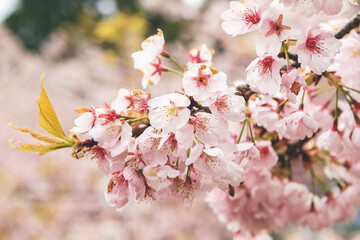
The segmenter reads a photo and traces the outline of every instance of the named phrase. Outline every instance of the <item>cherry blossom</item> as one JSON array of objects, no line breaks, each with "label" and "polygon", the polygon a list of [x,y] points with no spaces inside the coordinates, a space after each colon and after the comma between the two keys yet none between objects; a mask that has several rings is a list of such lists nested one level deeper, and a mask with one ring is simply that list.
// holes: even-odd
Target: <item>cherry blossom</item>
[{"label": "cherry blossom", "polygon": [[212,62],[212,55],[214,54],[214,50],[210,48],[209,48],[204,44],[200,47],[194,47],[189,51],[190,62],[197,64],[195,63],[207,63],[211,64]]},{"label": "cherry blossom", "polygon": [[331,15],[335,15],[341,12],[342,8],[343,8],[344,0],[337,0],[333,1],[325,0],[313,0],[313,3],[315,8],[318,12],[323,11],[324,14]]},{"label": "cherry blossom", "polygon": [[228,94],[220,93],[219,93],[217,98],[216,100],[210,107],[211,112],[216,116],[221,117],[230,121],[242,122],[245,118],[244,109],[245,111],[245,101],[243,97],[242,96],[238,96],[230,92]]},{"label": "cherry blossom", "polygon": [[299,61],[302,67],[308,66],[313,72],[317,74],[321,74],[327,69],[330,64],[330,59],[335,56],[341,46],[341,42],[335,38],[333,33],[323,30],[309,29],[306,33],[305,37],[299,38],[296,46],[298,51]]},{"label": "cherry blossom", "polygon": [[149,85],[153,85],[157,84],[160,80],[162,72],[164,68],[161,63],[160,54],[162,53],[165,42],[162,31],[158,28],[158,34],[150,37],[143,41],[141,45],[143,50],[132,53],[132,57],[134,61],[134,68],[140,71],[142,78],[142,85],[144,89]]},{"label": "cherry blossom", "polygon": [[[331,26],[331,31],[312,29],[296,32],[284,21],[296,17],[298,22],[303,22],[308,16],[342,14],[353,1],[345,0],[328,1],[312,0],[303,1],[281,0],[275,2],[268,0],[230,1],[230,9],[222,14],[222,26],[226,33],[234,36],[255,31],[259,31],[256,49],[258,56],[246,69],[246,82],[242,78],[228,86],[226,74],[215,69],[216,58],[212,59],[214,51],[205,45],[193,48],[180,60],[189,61],[184,68],[172,55],[164,50],[165,40],[161,30],[141,43],[142,50],[133,54],[134,65],[142,74],[142,84],[144,88],[159,81],[163,71],[175,73],[180,84],[176,91],[154,97],[148,92],[121,88],[112,102],[101,106],[76,109],[78,115],[68,137],[63,130],[47,95],[42,78],[40,96],[37,102],[40,126],[45,130],[45,134],[8,124],[14,129],[31,135],[39,141],[33,144],[9,143],[12,148],[44,154],[60,148],[71,148],[72,156],[77,159],[87,157],[96,161],[100,170],[110,178],[104,199],[119,211],[130,202],[175,201],[189,209],[194,199],[207,195],[206,201],[219,220],[227,226],[236,239],[269,239],[272,232],[278,232],[288,226],[308,227],[312,230],[319,230],[337,223],[354,219],[360,202],[360,121],[359,58],[360,40],[358,30],[358,16],[346,22],[344,27],[339,30]],[[229,69],[241,70],[241,66],[222,60],[223,66]],[[178,68],[174,69],[162,65],[164,57]],[[221,47],[226,51],[230,49],[228,39]]]},{"label": "cherry blossom", "polygon": [[177,93],[173,93],[166,96],[159,97],[155,98],[149,100],[148,104],[150,108],[149,111],[149,119],[152,126],[156,128],[161,129],[165,132],[174,132],[178,129],[184,126],[189,120],[190,115],[190,111],[187,107],[191,104],[189,98],[181,94]]},{"label": "cherry blossom", "polygon": [[205,144],[215,146],[225,142],[229,137],[229,133],[227,129],[227,121],[222,118],[217,117],[208,113],[200,112],[196,114],[195,118],[189,122],[194,126],[195,132],[195,137],[201,142]]},{"label": "cherry blossom", "polygon": [[123,174],[123,172],[116,172],[118,173],[113,173],[113,175],[108,185],[107,191],[105,194],[106,201],[110,204],[109,205],[114,207],[117,209],[121,209],[129,200],[130,191],[129,190],[128,182],[125,178]]},{"label": "cherry blossom", "polygon": [[284,24],[283,21],[283,16],[284,15],[280,14],[277,19],[267,18],[264,19],[262,24],[259,29],[261,36],[258,40],[256,46],[257,54],[260,55],[267,53],[271,55],[277,55],[280,51],[281,46],[283,41],[287,40],[290,36],[292,34],[291,27]]},{"label": "cherry blossom", "polygon": [[284,4],[286,7],[290,7],[292,11],[295,11],[300,14],[304,14],[307,17],[309,17],[313,15],[316,11],[315,7],[313,3],[314,0],[300,0],[302,1],[296,0],[279,0],[279,2]]},{"label": "cherry blossom", "polygon": [[186,94],[192,96],[195,101],[200,101],[206,106],[210,105],[215,99],[214,98],[217,92],[221,92],[225,90],[227,86],[226,80],[227,78],[225,73],[217,71],[217,70],[209,66],[202,64],[188,64],[186,70],[185,68],[184,77],[182,81],[184,89]]},{"label": "cherry blossom", "polygon": [[341,139],[341,137],[338,131],[333,129],[331,129],[329,130],[324,132],[318,137],[317,142],[317,146],[322,150],[326,150],[330,151],[335,154],[339,154],[343,149],[343,145]]},{"label": "cherry blossom", "polygon": [[277,131],[281,140],[284,137],[291,140],[301,139],[302,140],[306,137],[310,138],[318,129],[318,126],[316,122],[307,114],[303,111],[296,111],[287,116],[280,120],[280,121],[277,125]]},{"label": "cherry blossom", "polygon": [[244,34],[252,31],[256,31],[262,23],[263,16],[266,11],[269,7],[271,3],[271,0],[258,0],[254,1],[247,0],[243,1],[230,1],[230,9],[222,13],[221,18],[225,21],[222,23],[222,27],[226,33],[235,36],[240,34]]},{"label": "cherry blossom", "polygon": [[282,84],[280,89],[282,93],[286,94],[287,99],[293,103],[297,103],[297,96],[299,95],[301,88],[305,90],[307,89],[307,84],[304,79],[298,72],[296,69],[291,69],[291,70],[287,72],[282,75],[281,80]]},{"label": "cherry blossom", "polygon": [[280,81],[281,79],[279,73],[282,64],[279,58],[268,55],[264,55],[264,56],[256,58],[255,60],[250,63],[246,70],[247,72],[247,81],[251,87],[258,90],[263,93],[267,93],[273,95],[279,92],[280,88]]}]

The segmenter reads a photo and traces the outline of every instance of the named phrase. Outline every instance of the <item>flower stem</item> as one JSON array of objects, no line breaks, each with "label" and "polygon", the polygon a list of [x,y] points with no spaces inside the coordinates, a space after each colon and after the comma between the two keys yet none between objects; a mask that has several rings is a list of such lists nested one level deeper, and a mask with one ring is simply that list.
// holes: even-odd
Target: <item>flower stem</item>
[{"label": "flower stem", "polygon": [[174,69],[170,68],[166,67],[168,68],[164,68],[164,71],[168,72],[172,72],[177,74],[181,76],[183,76],[183,73]]},{"label": "flower stem", "polygon": [[133,117],[127,116],[123,116],[121,115],[118,117],[126,120],[136,119]]},{"label": "flower stem", "polygon": [[360,93],[360,90],[357,90],[353,88],[343,85],[341,86],[343,87],[350,90],[355,92]]},{"label": "flower stem", "polygon": [[243,123],[243,125],[239,136],[237,142],[237,144],[239,144],[243,133],[244,131],[247,120],[246,118]]},{"label": "flower stem", "polygon": [[338,103],[339,99],[338,98],[338,93],[339,89],[336,89],[336,103],[335,103],[336,105],[335,109],[334,124],[337,126],[339,112]]},{"label": "flower stem", "polygon": [[144,120],[148,120],[148,117],[144,117],[142,118],[132,119],[128,121],[128,124],[134,123],[135,122]]},{"label": "flower stem", "polygon": [[181,66],[174,58],[169,55],[168,59],[169,58],[179,69],[181,69],[182,72],[184,72],[184,70]]},{"label": "flower stem", "polygon": [[247,120],[248,126],[248,127],[250,134],[251,139],[255,146],[255,143],[252,130],[251,125],[249,120]]},{"label": "flower stem", "polygon": [[285,105],[288,101],[288,99],[285,100],[279,104],[278,109],[280,113],[283,109]]},{"label": "flower stem", "polygon": [[357,124],[360,124],[360,120],[355,111],[353,108],[351,101],[347,98],[348,94],[341,86],[340,88],[341,92],[343,93],[344,97],[348,104],[353,114],[355,120]]},{"label": "flower stem", "polygon": [[290,66],[290,62],[288,53],[288,49],[285,48],[284,51],[285,57],[287,62],[287,70],[290,70],[288,69],[289,67],[288,66]]}]

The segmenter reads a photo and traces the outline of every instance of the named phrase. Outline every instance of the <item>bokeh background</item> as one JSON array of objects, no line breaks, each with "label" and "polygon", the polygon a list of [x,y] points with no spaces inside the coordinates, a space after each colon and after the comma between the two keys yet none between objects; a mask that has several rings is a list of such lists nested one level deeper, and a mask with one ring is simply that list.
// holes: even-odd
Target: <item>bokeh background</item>
[{"label": "bokeh background", "polygon": [[[118,212],[106,205],[103,194],[109,180],[98,171],[96,163],[90,159],[74,160],[67,149],[40,156],[35,154],[22,152],[10,148],[7,141],[11,138],[25,142],[34,140],[8,127],[9,121],[18,127],[27,127],[40,131],[35,101],[39,94],[40,75],[45,72],[45,86],[64,129],[69,131],[77,115],[72,111],[78,108],[96,106],[111,101],[120,87],[132,89],[140,88],[140,75],[132,67],[131,53],[139,50],[141,41],[161,27],[167,40],[166,50],[183,65],[187,62],[187,52],[191,47],[205,43],[216,51],[214,61],[218,69],[227,73],[229,81],[244,79],[246,66],[256,57],[254,42],[257,34],[250,34],[244,37],[231,38],[221,30],[220,14],[229,7],[229,1],[221,0],[0,0],[0,110],[0,240],[46,239],[57,240],[79,239],[160,240],[170,239],[181,240],[201,239],[214,240],[229,240],[233,237],[200,199],[195,201],[189,212],[174,203],[135,203]],[[312,234],[308,229],[291,228],[274,235],[274,239],[300,240],[305,239],[324,239],[328,240],[359,239],[360,220]],[[181,78],[165,73],[159,85],[148,89],[155,96],[177,89],[181,86]],[[315,25],[319,20],[313,19]]]}]

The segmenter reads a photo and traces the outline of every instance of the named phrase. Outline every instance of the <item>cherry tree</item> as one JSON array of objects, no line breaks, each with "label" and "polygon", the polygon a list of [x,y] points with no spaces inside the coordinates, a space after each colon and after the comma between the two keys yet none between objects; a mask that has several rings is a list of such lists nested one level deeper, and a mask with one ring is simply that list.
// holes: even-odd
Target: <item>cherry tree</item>
[{"label": "cherry tree", "polygon": [[[68,136],[64,133],[49,99],[41,78],[41,93],[38,101],[39,123],[50,135],[39,133],[26,128],[13,128],[30,134],[41,142],[30,144],[14,144],[10,141],[12,147],[41,154],[63,148],[71,148],[73,158],[89,157],[96,160],[101,171],[108,175],[109,181],[105,191],[105,198],[109,205],[121,211],[130,201],[177,201],[189,209],[194,198],[206,195],[205,200],[221,221],[225,223],[236,239],[271,239],[269,233],[280,231],[287,226],[301,226],[316,230],[341,222],[352,220],[357,216],[356,207],[360,205],[360,117],[360,69],[360,39],[359,35],[360,13],[348,21],[339,29],[334,29],[330,24],[317,28],[309,26],[305,31],[289,24],[287,17],[289,12],[302,20],[317,15],[340,15],[350,10],[350,6],[357,3],[351,0],[318,1],[314,0],[301,1],[289,0],[245,0],[230,2],[230,8],[221,14],[223,30],[234,37],[252,32],[258,32],[259,36],[256,45],[257,58],[249,64],[245,81],[227,82],[227,74],[217,69],[212,58],[215,51],[205,45],[192,48],[188,54],[188,63],[182,67],[167,50],[163,32],[159,29],[157,34],[149,37],[141,45],[142,50],[133,53],[134,66],[141,74],[143,88],[160,83],[162,74],[166,72],[178,77],[182,84],[182,89],[156,98],[144,90],[120,89],[112,103],[97,107],[89,107],[75,110],[79,114]],[[164,62],[173,63],[173,67],[164,65]]]}]

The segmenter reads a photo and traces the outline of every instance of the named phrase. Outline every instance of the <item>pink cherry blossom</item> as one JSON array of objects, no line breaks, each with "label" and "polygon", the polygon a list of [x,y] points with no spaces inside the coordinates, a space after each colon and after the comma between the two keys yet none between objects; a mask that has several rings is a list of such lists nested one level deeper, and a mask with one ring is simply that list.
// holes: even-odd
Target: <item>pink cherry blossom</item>
[{"label": "pink cherry blossom", "polygon": [[302,1],[296,0],[280,0],[279,2],[284,4],[286,7],[290,7],[292,11],[294,11],[300,14],[304,14],[307,17],[309,17],[313,15],[316,11],[315,6],[314,8],[313,0],[300,0]]},{"label": "pink cherry blossom", "polygon": [[313,4],[315,8],[318,12],[322,11],[324,14],[329,15],[335,15],[340,13],[343,7],[344,1],[345,0],[313,0]]},{"label": "pink cherry blossom", "polygon": [[164,71],[165,67],[162,66],[160,57],[156,57],[154,61],[148,62],[140,61],[136,61],[134,65],[135,69],[137,69],[140,73],[142,77],[142,84],[143,88],[145,88],[149,85],[155,85],[160,81],[162,72]]},{"label": "pink cherry blossom", "polygon": [[245,172],[247,172],[255,166],[260,164],[261,159],[259,158],[261,157],[259,149],[251,142],[244,142],[237,144],[237,150],[236,154],[237,156],[235,161],[243,168]]},{"label": "pink cherry blossom", "polygon": [[256,46],[257,54],[260,55],[264,54],[268,54],[276,56],[280,51],[281,46],[283,41],[288,39],[292,33],[291,28],[283,23],[283,16],[284,15],[280,14],[277,19],[267,18],[264,19],[262,24],[259,29],[261,35],[257,42]]},{"label": "pink cherry blossom", "polygon": [[[346,86],[351,87],[355,89],[359,89],[360,85],[358,80],[360,75],[360,70],[354,66],[360,65],[360,38],[358,34],[354,29],[348,35],[341,40],[342,45],[339,53],[334,58],[334,65],[330,67],[334,70],[338,72],[336,74],[342,77],[342,81]],[[353,92],[353,96],[356,100],[360,101],[360,94],[354,93]]]},{"label": "pink cherry blossom", "polygon": [[201,112],[196,114],[195,118],[189,122],[194,126],[195,132],[195,136],[198,140],[204,144],[209,145],[216,146],[222,143],[226,142],[230,135],[227,129],[227,121],[222,118],[217,117],[212,114]]},{"label": "pink cherry blossom", "polygon": [[[233,185],[235,186],[239,185],[242,178],[243,173],[244,173],[243,169],[232,161],[236,156],[233,154],[226,154],[222,148],[209,148],[205,147],[201,144],[198,144],[191,150],[189,158],[186,161],[186,165],[193,164],[194,169],[199,172],[202,177],[201,182],[207,184],[212,182],[216,182],[219,187],[225,191],[229,191],[229,185]],[[226,146],[225,149],[230,150],[229,146]],[[236,150],[235,145],[233,150]]]},{"label": "pink cherry blossom", "polygon": [[190,115],[190,111],[187,107],[191,104],[189,98],[181,94],[177,93],[173,93],[165,96],[150,99],[148,102],[149,107],[150,107],[148,116],[150,121],[150,124],[157,129],[161,129],[165,132],[174,132],[184,126],[189,120]]},{"label": "pink cherry blossom", "polygon": [[243,1],[230,1],[230,9],[222,13],[221,17],[224,22],[222,23],[222,27],[226,33],[235,36],[240,34],[244,34],[249,32],[256,31],[259,27],[261,25],[264,13],[269,7],[271,3],[271,0],[247,0]]},{"label": "pink cherry blossom", "polygon": [[129,124],[118,119],[113,122],[108,124],[102,124],[102,121],[97,120],[97,122],[94,126],[89,132],[89,135],[97,142],[99,146],[109,151],[112,157],[120,154],[127,149],[128,145],[131,140],[132,134],[132,129]]},{"label": "pink cherry blossom", "polygon": [[281,140],[284,136],[287,139],[291,140],[295,140],[299,139],[303,140],[306,137],[310,138],[318,129],[318,125],[308,114],[303,111],[296,111],[287,116],[280,120],[280,121],[277,125],[277,131]]},{"label": "pink cherry blossom", "polygon": [[120,88],[122,89],[119,89],[116,96],[113,100],[110,106],[111,108],[111,109],[115,110],[119,114],[126,111],[129,106],[131,105],[130,96],[131,95],[130,91],[124,88]]},{"label": "pink cherry blossom", "polygon": [[251,104],[250,106],[252,114],[253,119],[256,121],[257,125],[263,127],[269,131],[273,131],[277,128],[275,127],[278,122],[280,118],[279,114],[277,111],[278,104],[276,101],[272,100],[265,104],[261,104],[260,102],[250,102]]},{"label": "pink cherry blossom", "polygon": [[129,199],[130,193],[128,185],[128,181],[124,178],[123,172],[116,172],[118,173],[113,173],[113,175],[110,181],[108,186],[107,191],[105,194],[105,198],[109,205],[116,208],[117,209],[121,209],[124,205],[128,203]]},{"label": "pink cherry blossom", "polygon": [[149,166],[147,166],[143,169],[143,173],[147,180],[147,182],[152,189],[154,189],[154,196],[157,200],[161,201],[165,201],[169,199],[171,196],[171,190],[173,183],[173,179],[179,176],[179,171],[167,165],[163,165],[165,166],[159,166],[154,168]]},{"label": "pink cherry blossom", "polygon": [[182,161],[182,158],[186,157],[187,151],[192,145],[194,137],[193,126],[186,125],[174,133],[166,133],[160,132],[149,126],[137,139],[137,143],[142,155],[143,160],[149,165],[153,167],[160,165],[165,165],[168,161],[175,162]]},{"label": "pink cherry blossom", "polygon": [[281,86],[281,92],[285,94],[290,102],[294,103],[295,105],[297,102],[297,96],[298,96],[301,89],[301,87],[305,90],[307,89],[307,85],[305,81],[302,76],[298,73],[297,69],[291,69],[291,70],[283,74],[281,78],[282,85]]},{"label": "pink cherry blossom", "polygon": [[301,64],[303,68],[307,66],[316,74],[322,74],[322,72],[326,71],[330,63],[330,59],[335,56],[341,46],[341,42],[334,37],[334,33],[325,30],[309,29],[304,37],[299,38],[296,45],[298,52],[298,59]]},{"label": "pink cherry blossom", "polygon": [[343,149],[343,145],[341,139],[341,137],[338,131],[333,129],[330,129],[320,134],[317,140],[317,145],[321,150],[325,150],[329,151],[334,154],[339,154]]},{"label": "pink cherry blossom", "polygon": [[355,146],[360,149],[360,127],[356,127],[358,128],[355,128],[352,134],[352,141],[354,145]]},{"label": "pink cherry blossom", "polygon": [[273,95],[279,92],[280,88],[280,80],[281,80],[279,72],[282,65],[281,61],[279,58],[267,55],[257,58],[249,64],[246,70],[247,72],[247,81],[252,88],[257,89],[262,93],[267,93]]},{"label": "pink cherry blossom", "polygon": [[97,160],[98,166],[101,171],[105,174],[109,174],[111,170],[110,171],[111,165],[110,167],[111,161],[106,150],[102,148],[97,145],[96,145],[91,148],[91,154],[93,154],[93,158],[96,158]]},{"label": "pink cherry blossom", "polygon": [[227,78],[225,73],[217,71],[217,70],[209,66],[202,64],[192,64],[190,63],[185,70],[184,77],[182,81],[184,89],[186,94],[193,97],[195,101],[199,101],[206,106],[208,105],[216,99],[211,99],[215,96],[217,92],[221,92],[225,90],[227,86],[226,80]]},{"label": "pink cherry blossom", "polygon": [[96,115],[93,109],[91,112],[86,112],[82,114],[77,118],[74,120],[75,127],[73,127],[71,131],[74,132],[81,134],[82,133],[88,132],[93,126],[97,116]]},{"label": "pink cherry blossom", "polygon": [[190,62],[197,64],[198,63],[206,63],[211,64],[212,62],[212,55],[214,54],[214,50],[210,48],[209,48],[204,44],[200,47],[194,47],[189,51]]},{"label": "pink cherry blossom", "polygon": [[157,58],[162,52],[165,44],[163,33],[161,29],[158,29],[157,35],[153,35],[149,37],[141,43],[141,46],[143,50],[133,53],[132,56],[136,62],[138,59],[139,61],[143,61],[150,62]]},{"label": "pink cherry blossom", "polygon": [[245,111],[245,101],[243,97],[242,96],[238,96],[231,92],[227,93],[219,93],[215,102],[211,105],[210,106],[211,113],[215,115],[215,116],[222,117],[227,120],[231,121],[242,122],[245,118],[244,109]]},{"label": "pink cherry blossom", "polygon": [[275,151],[270,141],[262,141],[256,143],[256,147],[259,149],[260,155],[260,161],[257,162],[256,165],[257,168],[262,168],[269,169],[274,166],[277,162],[278,160],[278,156]]},{"label": "pink cherry blossom", "polygon": [[142,78],[142,85],[144,89],[150,84],[151,85],[157,84],[160,80],[162,72],[164,68],[161,63],[160,54],[162,53],[165,43],[162,30],[158,29],[158,34],[150,37],[143,41],[141,45],[143,50],[132,53],[132,57],[134,61],[134,68],[140,71]]}]

